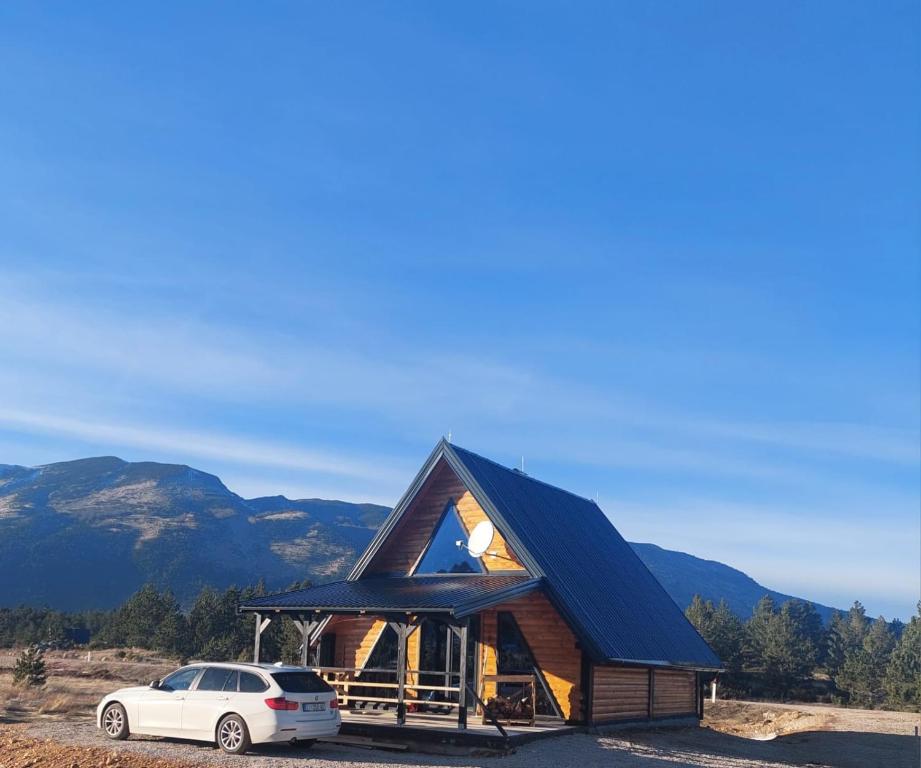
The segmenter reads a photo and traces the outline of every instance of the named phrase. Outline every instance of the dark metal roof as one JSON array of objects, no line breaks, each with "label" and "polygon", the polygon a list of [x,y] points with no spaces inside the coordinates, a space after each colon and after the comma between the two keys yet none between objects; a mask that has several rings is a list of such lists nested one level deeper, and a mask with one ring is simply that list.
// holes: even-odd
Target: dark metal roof
[{"label": "dark metal roof", "polygon": [[251,599],[241,606],[241,611],[266,612],[276,609],[289,612],[357,613],[363,611],[370,613],[423,613],[428,612],[449,613],[458,618],[470,615],[485,608],[515,597],[537,588],[542,582],[524,573],[507,574],[414,576],[410,577],[375,577],[352,581],[340,581],[309,588]]},{"label": "dark metal roof", "polygon": [[717,669],[721,662],[596,503],[532,478],[443,441],[442,450],[445,457],[491,517],[532,575],[544,577],[546,591],[595,659]]}]

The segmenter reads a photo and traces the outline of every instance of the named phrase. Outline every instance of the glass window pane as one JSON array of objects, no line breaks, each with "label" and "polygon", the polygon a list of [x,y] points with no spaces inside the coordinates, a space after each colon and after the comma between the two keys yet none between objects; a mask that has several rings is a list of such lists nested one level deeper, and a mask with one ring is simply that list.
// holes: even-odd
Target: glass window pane
[{"label": "glass window pane", "polygon": [[273,673],[272,677],[285,692],[292,693],[312,693],[329,692],[333,690],[326,682],[313,672],[287,672],[283,673]]},{"label": "glass window pane", "polygon": [[[512,614],[508,612],[497,612],[497,670],[499,674],[540,674],[530,650]],[[538,681],[536,690],[537,706],[537,714],[546,715],[556,715],[556,709],[550,700],[542,684]],[[500,695],[516,695],[521,689],[520,684],[507,683],[498,685]]]},{"label": "glass window pane", "polygon": [[369,669],[396,669],[398,654],[398,649],[397,636],[393,628],[388,625],[385,626],[372,651],[363,667]]},{"label": "glass window pane", "polygon": [[257,675],[245,672],[240,672],[240,683],[239,690],[242,692],[260,692],[265,691],[269,686]]},{"label": "glass window pane", "polygon": [[234,678],[234,671],[229,669],[217,667],[209,667],[203,674],[197,685],[197,690],[202,691],[220,691],[224,690],[228,680]]},{"label": "glass window pane", "polygon": [[176,691],[181,690],[188,690],[193,681],[202,669],[199,666],[194,668],[186,669],[175,672],[165,678],[160,685],[161,689]]},{"label": "glass window pane", "polygon": [[464,546],[458,547],[457,542],[461,541],[466,546],[468,536],[462,526],[456,509],[452,503],[446,509],[440,522],[433,535],[427,550],[415,572],[417,574],[444,574],[483,573],[484,569],[478,558],[474,558]]}]

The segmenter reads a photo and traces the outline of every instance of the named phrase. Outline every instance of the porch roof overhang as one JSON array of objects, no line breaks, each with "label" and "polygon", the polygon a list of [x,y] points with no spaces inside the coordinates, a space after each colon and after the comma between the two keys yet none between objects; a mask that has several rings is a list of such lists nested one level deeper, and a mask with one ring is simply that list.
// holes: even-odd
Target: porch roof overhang
[{"label": "porch roof overhang", "polygon": [[409,576],[399,577],[372,577],[349,581],[339,581],[304,589],[253,598],[240,606],[240,611],[253,613],[326,614],[444,614],[458,619],[467,617],[487,608],[530,592],[541,586],[543,580],[524,573],[505,573],[501,574]]}]

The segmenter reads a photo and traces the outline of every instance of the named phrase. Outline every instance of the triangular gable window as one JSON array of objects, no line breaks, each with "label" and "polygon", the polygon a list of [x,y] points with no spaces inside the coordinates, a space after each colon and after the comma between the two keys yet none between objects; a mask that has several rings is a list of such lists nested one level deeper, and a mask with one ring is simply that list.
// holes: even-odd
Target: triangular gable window
[{"label": "triangular gable window", "polygon": [[[463,527],[453,501],[448,504],[424,554],[413,574],[419,575],[426,574],[479,574],[485,572],[481,562],[470,554],[466,547],[468,536]],[[458,541],[463,542],[464,546],[457,546]]]}]

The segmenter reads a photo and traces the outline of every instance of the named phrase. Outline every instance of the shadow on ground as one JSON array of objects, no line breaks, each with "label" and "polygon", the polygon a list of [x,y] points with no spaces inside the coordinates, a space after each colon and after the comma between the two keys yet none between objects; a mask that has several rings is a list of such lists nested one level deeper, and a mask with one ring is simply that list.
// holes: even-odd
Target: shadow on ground
[{"label": "shadow on ground", "polygon": [[804,731],[767,740],[750,739],[703,728],[699,729],[684,729],[670,733],[656,732],[638,732],[622,739],[600,739],[599,747],[641,755],[651,761],[646,765],[658,767],[654,761],[658,757],[666,759],[661,765],[675,766],[675,759],[684,759],[688,765],[713,765],[713,757],[759,761],[769,764],[796,766],[812,765],[839,768],[869,768],[874,765],[889,768],[918,768],[921,757],[921,743],[915,736],[851,731]]},{"label": "shadow on ground", "polygon": [[[524,745],[514,754],[501,758],[478,756],[446,756],[359,748],[320,742],[310,749],[278,745],[256,745],[248,754],[256,758],[270,758],[272,765],[289,763],[293,766],[306,757],[346,764],[403,765],[451,766],[470,768],[492,765],[503,768],[529,768],[559,766],[638,768],[732,768],[802,766],[827,766],[831,768],[919,768],[919,740],[913,736],[844,731],[810,731],[783,736],[766,742],[722,733],[705,728],[687,728],[630,732],[608,736],[568,735]],[[210,746],[200,743],[161,740],[163,744],[172,743],[198,747],[193,751],[206,762],[217,761],[221,753]],[[150,741],[142,737],[133,737],[129,743]],[[159,754],[168,757],[168,749]]]}]

